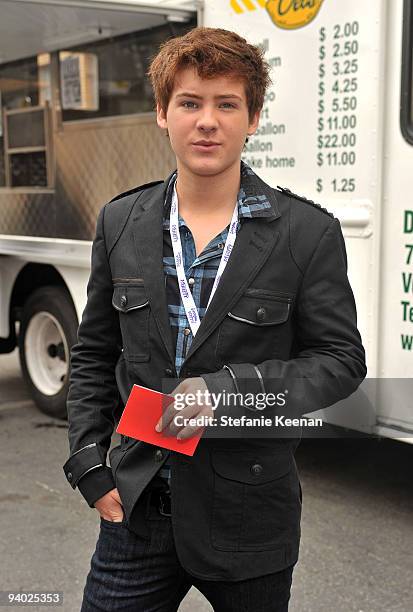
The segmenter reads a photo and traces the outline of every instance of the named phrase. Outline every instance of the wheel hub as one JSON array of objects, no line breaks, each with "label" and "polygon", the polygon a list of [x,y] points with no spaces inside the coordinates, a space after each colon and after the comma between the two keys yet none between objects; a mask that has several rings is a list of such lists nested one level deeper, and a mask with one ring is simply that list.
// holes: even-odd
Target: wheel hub
[{"label": "wheel hub", "polygon": [[27,328],[25,339],[25,353],[27,369],[34,384],[43,395],[57,395],[64,385],[69,371],[69,350],[64,332],[58,320],[50,312],[42,311],[37,313],[31,318]]}]

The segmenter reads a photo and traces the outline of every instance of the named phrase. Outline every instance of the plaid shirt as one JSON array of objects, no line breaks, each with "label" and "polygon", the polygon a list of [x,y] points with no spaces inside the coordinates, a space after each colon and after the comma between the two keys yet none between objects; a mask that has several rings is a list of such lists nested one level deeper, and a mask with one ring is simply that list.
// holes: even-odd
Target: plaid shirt
[{"label": "plaid shirt", "polygon": [[[179,214],[179,228],[182,247],[185,274],[201,321],[205,314],[208,301],[219,265],[229,229],[229,225],[213,239],[209,243],[197,257],[193,235],[183,219]],[[163,248],[163,262],[169,317],[176,353],[175,364],[178,377],[181,368],[193,339],[193,335],[185,313],[179,290],[173,252],[169,230],[170,225],[169,219],[172,196],[177,173],[175,172],[169,183],[165,200],[163,227],[164,231]],[[237,198],[238,208],[238,232],[244,220],[272,215],[272,207],[265,194],[256,193],[255,173],[249,166],[241,161],[241,183]],[[158,474],[170,482],[170,467],[166,462]]]}]

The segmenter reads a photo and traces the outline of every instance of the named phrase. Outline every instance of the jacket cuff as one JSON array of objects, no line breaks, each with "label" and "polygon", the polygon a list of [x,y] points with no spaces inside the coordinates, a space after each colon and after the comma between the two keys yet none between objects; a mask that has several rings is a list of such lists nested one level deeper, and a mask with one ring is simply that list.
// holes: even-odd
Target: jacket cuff
[{"label": "jacket cuff", "polygon": [[75,489],[79,481],[88,473],[100,467],[104,467],[106,462],[105,461],[96,442],[94,442],[83,447],[72,454],[63,466],[63,469],[67,479],[71,485],[73,489]]},{"label": "jacket cuff", "polygon": [[115,484],[111,467],[105,466],[92,471],[83,477],[78,484],[78,489],[90,507],[93,508],[96,501],[111,490],[115,488]]},{"label": "jacket cuff", "polygon": [[261,373],[257,366],[247,363],[233,364],[224,365],[224,368],[214,373],[203,374],[200,376],[204,379],[210,393],[218,394],[224,392],[241,394],[242,398],[247,394],[252,394],[265,393],[265,389]]},{"label": "jacket cuff", "polygon": [[199,376],[204,379],[210,394],[218,395],[224,391],[228,393],[236,393],[236,388],[233,379],[229,371],[225,368],[213,373],[206,373]]},{"label": "jacket cuff", "polygon": [[[233,379],[236,392],[240,394],[243,400],[247,394],[252,397],[264,393],[265,395],[265,389],[262,375],[259,369],[256,365],[248,363],[243,363],[241,364],[232,364],[225,366],[229,371]],[[254,412],[258,410],[252,405],[243,402],[244,407]]]},{"label": "jacket cuff", "polygon": [[112,471],[110,467],[106,466],[106,462],[101,448],[95,441],[83,447],[72,454],[63,466],[63,470],[67,478],[73,489],[78,488],[90,507],[93,507],[95,501],[96,501],[106,493],[115,487]]},{"label": "jacket cuff", "polygon": [[[224,365],[223,369],[213,373],[202,374],[201,376],[205,381],[209,392],[217,397],[223,393],[228,393],[236,394],[237,398],[236,404],[226,408],[220,404],[219,407],[219,412],[224,414],[229,412],[233,416],[242,416],[245,409],[254,412],[258,410],[255,406],[255,402],[251,402],[251,398],[254,398],[258,394],[265,394],[265,389],[262,374],[256,365],[247,363],[233,364]],[[248,397],[247,401],[244,400]]]}]

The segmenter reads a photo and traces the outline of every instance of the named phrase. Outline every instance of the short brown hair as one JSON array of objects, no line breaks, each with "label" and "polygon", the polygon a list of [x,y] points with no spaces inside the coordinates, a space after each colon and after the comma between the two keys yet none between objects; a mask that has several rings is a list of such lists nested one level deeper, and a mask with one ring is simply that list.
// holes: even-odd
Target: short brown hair
[{"label": "short brown hair", "polygon": [[264,53],[260,48],[249,43],[236,33],[225,29],[205,27],[196,27],[183,36],[173,38],[162,44],[159,51],[152,61],[148,72],[153,88],[156,102],[166,113],[174,86],[176,74],[181,68],[194,67],[197,71],[200,78],[206,79],[218,76],[227,76],[238,77],[244,80],[250,121],[256,112],[262,110],[266,90],[271,82],[269,74],[271,66],[264,60]]}]

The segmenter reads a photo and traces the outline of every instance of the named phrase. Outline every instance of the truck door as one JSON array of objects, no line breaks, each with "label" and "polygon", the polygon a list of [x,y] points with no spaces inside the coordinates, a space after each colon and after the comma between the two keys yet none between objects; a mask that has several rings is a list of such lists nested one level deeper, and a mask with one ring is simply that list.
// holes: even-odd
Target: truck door
[{"label": "truck door", "polygon": [[384,93],[386,103],[384,149],[382,237],[380,256],[381,274],[380,297],[381,309],[378,329],[379,343],[379,360],[380,394],[377,416],[381,432],[387,434],[390,428],[405,432],[413,433],[412,385],[413,367],[413,149],[413,72],[412,65],[413,43],[413,0],[406,0],[392,3],[388,16],[388,45],[386,77]]}]

